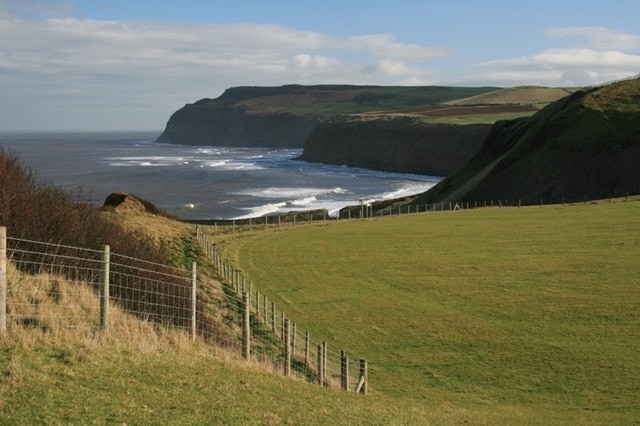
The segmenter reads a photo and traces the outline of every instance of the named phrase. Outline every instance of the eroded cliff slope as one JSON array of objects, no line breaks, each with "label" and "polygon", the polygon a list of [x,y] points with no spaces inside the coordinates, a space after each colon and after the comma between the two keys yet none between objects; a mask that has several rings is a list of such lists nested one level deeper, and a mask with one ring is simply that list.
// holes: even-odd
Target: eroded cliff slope
[{"label": "eroded cliff slope", "polygon": [[395,172],[423,174],[437,176],[447,176],[463,166],[480,148],[491,127],[487,124],[454,125],[450,124],[429,124],[417,119],[407,118],[358,120],[338,119],[319,124],[311,133],[305,142],[304,151],[300,159],[306,161],[366,168]]},{"label": "eroded cliff slope", "polygon": [[414,202],[496,200],[521,200],[525,203],[572,201],[640,193],[640,79],[636,78],[601,87],[581,90],[548,106],[529,118],[500,122],[495,125],[477,155],[463,168],[420,197]]}]

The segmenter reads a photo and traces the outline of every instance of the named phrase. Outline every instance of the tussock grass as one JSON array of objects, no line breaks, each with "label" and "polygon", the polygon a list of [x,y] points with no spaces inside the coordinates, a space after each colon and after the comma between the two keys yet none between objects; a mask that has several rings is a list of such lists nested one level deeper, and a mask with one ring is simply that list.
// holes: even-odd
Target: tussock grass
[{"label": "tussock grass", "polygon": [[88,284],[80,282],[69,282],[62,276],[46,274],[29,274],[18,271],[10,262],[8,268],[8,335],[25,348],[33,344],[51,343],[55,344],[76,343],[85,348],[95,348],[99,345],[124,348],[147,354],[153,353],[166,346],[182,348],[190,346],[188,337],[186,333],[170,330],[139,319],[123,312],[115,305],[111,305],[108,331],[99,331],[99,300],[96,294]]}]

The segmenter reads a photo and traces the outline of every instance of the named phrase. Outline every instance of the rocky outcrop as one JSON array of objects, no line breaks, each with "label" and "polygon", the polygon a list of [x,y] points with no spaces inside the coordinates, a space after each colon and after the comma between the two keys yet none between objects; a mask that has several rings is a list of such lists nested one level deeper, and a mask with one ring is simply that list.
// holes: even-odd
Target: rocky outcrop
[{"label": "rocky outcrop", "polygon": [[311,133],[305,142],[303,155],[298,159],[306,161],[366,168],[395,172],[423,174],[437,176],[447,176],[463,166],[482,147],[482,143],[492,125],[482,124],[459,125],[437,124],[426,124],[419,120],[408,118],[365,120],[336,119],[318,125]]}]

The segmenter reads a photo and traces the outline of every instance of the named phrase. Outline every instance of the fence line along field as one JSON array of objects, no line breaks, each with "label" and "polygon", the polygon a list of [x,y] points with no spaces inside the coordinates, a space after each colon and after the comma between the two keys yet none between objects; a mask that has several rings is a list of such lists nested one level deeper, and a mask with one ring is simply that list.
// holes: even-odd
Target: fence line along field
[{"label": "fence line along field", "polygon": [[640,202],[630,201],[584,205],[480,209],[468,211],[419,214],[259,232],[224,242],[226,254],[255,283],[315,335],[367,355],[370,365],[371,391],[402,400],[414,400],[436,405],[451,404],[481,413],[515,412],[538,420],[627,422],[640,420],[640,228]]}]

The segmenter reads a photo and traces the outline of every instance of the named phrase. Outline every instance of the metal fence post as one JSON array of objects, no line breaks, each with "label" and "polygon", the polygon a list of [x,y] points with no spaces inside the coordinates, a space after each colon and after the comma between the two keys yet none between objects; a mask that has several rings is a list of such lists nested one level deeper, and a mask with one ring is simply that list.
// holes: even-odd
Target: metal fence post
[{"label": "metal fence post", "polygon": [[110,245],[102,245],[102,267],[100,275],[100,328],[104,330],[108,330],[109,305],[110,291],[109,287],[110,277]]}]

